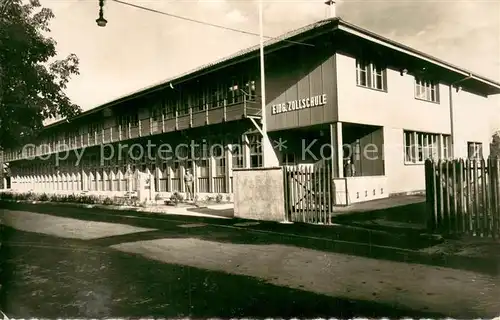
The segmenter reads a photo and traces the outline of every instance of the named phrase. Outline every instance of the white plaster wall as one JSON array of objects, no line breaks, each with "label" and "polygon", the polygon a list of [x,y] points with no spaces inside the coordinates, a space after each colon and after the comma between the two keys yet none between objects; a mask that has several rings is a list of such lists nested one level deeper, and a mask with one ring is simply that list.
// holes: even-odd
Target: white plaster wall
[{"label": "white plaster wall", "polygon": [[[356,62],[354,58],[337,53],[338,113],[339,121],[384,126],[384,150],[385,172],[388,179],[388,186],[393,193],[417,191],[425,188],[424,164],[404,164],[404,141],[403,130],[409,130],[440,134],[451,134],[450,99],[449,86],[441,84],[439,88],[440,96],[440,103],[435,103],[414,99],[414,77],[408,74],[401,76],[398,70],[387,69],[387,93],[356,86]],[[467,157],[467,141],[483,142],[484,157],[489,156],[489,144],[493,133],[500,128],[500,98],[496,96],[485,97],[464,91],[452,91],[455,142],[454,147],[455,157]]]}]

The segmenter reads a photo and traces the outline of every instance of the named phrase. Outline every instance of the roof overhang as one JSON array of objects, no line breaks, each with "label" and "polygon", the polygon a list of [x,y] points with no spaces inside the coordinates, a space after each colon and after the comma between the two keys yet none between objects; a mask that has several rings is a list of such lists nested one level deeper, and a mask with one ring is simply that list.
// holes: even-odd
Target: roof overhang
[{"label": "roof overhang", "polygon": [[[458,67],[402,44],[379,35],[375,33],[352,24],[345,21],[340,18],[331,18],[314,23],[290,32],[265,42],[266,54],[294,44],[290,39],[299,39],[303,40],[314,36],[309,35],[316,30],[321,34],[332,31],[339,30],[344,32],[364,39],[382,46],[427,62],[459,75],[463,76],[463,80],[472,80],[487,88],[488,94],[500,94],[500,83],[491,80]],[[117,105],[133,99],[139,98],[157,91],[167,88],[171,83],[175,85],[235,64],[255,58],[259,55],[259,46],[255,46],[240,51],[232,55],[219,60],[199,67],[195,69],[174,77],[164,80],[159,83],[143,88],[137,91],[118,98],[97,107],[84,112],[70,119],[70,122],[89,115],[95,114],[107,108],[111,108]],[[49,124],[44,129],[52,128],[68,122],[64,120]]]},{"label": "roof overhang", "polygon": [[340,20],[338,24],[333,28],[367,40],[371,42],[399,52],[413,57],[430,63],[457,74],[462,75],[466,79],[472,79],[488,87],[487,91],[491,94],[500,94],[500,83],[496,82],[475,74],[467,70],[458,67],[419,51],[379,35],[370,31],[344,21]]}]

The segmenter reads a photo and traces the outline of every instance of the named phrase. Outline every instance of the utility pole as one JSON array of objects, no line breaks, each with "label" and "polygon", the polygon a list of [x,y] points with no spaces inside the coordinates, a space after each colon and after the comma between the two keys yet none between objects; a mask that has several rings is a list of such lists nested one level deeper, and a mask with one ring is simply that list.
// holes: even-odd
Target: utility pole
[{"label": "utility pole", "polygon": [[279,163],[277,158],[272,144],[267,133],[267,121],[266,98],[265,64],[264,53],[264,43],[263,20],[263,0],[259,0],[259,6],[260,48],[260,69],[261,91],[261,134],[262,132],[261,148],[263,161],[262,166],[265,167],[270,167],[277,166]]},{"label": "utility pole", "polygon": [[259,24],[260,46],[260,64],[261,86],[261,113],[262,131],[267,134],[266,113],[266,88],[265,83],[264,50],[263,22],[263,0],[259,0]]}]

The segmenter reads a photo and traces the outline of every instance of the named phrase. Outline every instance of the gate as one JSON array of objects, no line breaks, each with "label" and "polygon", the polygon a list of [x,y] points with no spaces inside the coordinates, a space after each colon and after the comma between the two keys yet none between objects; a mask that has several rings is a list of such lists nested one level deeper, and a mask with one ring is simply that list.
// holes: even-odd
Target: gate
[{"label": "gate", "polygon": [[291,167],[284,167],[285,212],[289,221],[298,222],[320,224],[331,224],[331,217],[333,213],[334,197],[333,198],[334,191],[333,184],[332,169],[330,165],[315,165],[311,167],[301,167],[297,166]]}]

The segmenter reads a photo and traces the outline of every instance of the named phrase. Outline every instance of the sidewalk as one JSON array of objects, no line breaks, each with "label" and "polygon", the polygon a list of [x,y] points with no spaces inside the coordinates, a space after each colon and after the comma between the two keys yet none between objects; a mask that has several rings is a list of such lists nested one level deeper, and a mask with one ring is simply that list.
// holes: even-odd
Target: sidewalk
[{"label": "sidewalk", "polygon": [[[108,211],[90,212],[86,209],[61,210],[57,207],[26,205],[19,211],[8,209],[4,211],[10,226],[16,229],[31,232],[22,239],[31,245],[40,234],[49,234],[56,237],[51,242],[55,244],[65,243],[67,249],[78,244],[87,248],[113,249],[135,259],[142,258],[136,265],[142,267],[143,271],[126,263],[113,273],[116,283],[124,283],[124,271],[133,270],[135,275],[142,275],[149,270],[154,270],[155,275],[148,279],[141,278],[140,283],[156,284],[173,272],[159,273],[162,266],[182,266],[183,271],[169,281],[181,284],[190,292],[196,287],[199,294],[198,309],[207,308],[204,302],[214,290],[206,284],[213,276],[205,274],[196,281],[192,275],[199,270],[214,272],[221,274],[251,277],[254,282],[296,290],[289,298],[281,300],[281,308],[294,308],[295,299],[302,291],[318,294],[317,298],[330,297],[346,301],[343,306],[335,305],[331,308],[358,310],[370,303],[389,306],[395,309],[410,309],[442,314],[449,317],[464,318],[490,318],[499,314],[500,278],[496,275],[438,266],[429,261],[411,261],[417,258],[417,251],[371,245],[369,237],[363,239],[365,243],[348,242],[344,239],[359,235],[365,237],[366,233],[357,234],[342,226],[321,227],[260,223],[238,228],[235,220],[188,217],[181,219],[137,213],[130,217]],[[268,293],[262,288],[245,297],[251,304],[264,305],[270,298],[262,295]],[[54,249],[48,247],[46,251],[34,250],[30,252],[41,253],[35,261],[46,259],[59,259],[58,255],[52,254]],[[244,295],[249,287],[239,283],[227,298]],[[77,260],[70,256],[74,263],[70,269],[74,272],[89,254],[85,253]],[[169,292],[172,284],[161,283],[157,291],[159,296]],[[95,268],[94,277],[111,274]],[[339,236],[339,240],[325,238],[327,234],[321,230],[333,232],[333,238]],[[103,261],[114,254],[108,253],[95,261]],[[46,265],[50,270],[54,270],[54,262],[48,261]],[[315,309],[314,300],[308,300],[308,307]],[[221,287],[222,282],[211,282],[214,288]],[[35,243],[51,243],[48,239]],[[150,261],[162,262],[153,266]],[[420,253],[424,258],[432,255]],[[241,305],[241,300],[232,305]],[[226,283],[236,282],[233,278]],[[224,300],[218,296],[219,303]],[[26,271],[26,275],[34,274]]]},{"label": "sidewalk", "polygon": [[[444,249],[437,249],[433,251],[429,248],[434,248],[443,241],[431,236],[423,236],[418,233],[411,233],[377,230],[345,224],[323,225],[299,224],[284,224],[273,222],[222,218],[218,215],[224,210],[213,210],[209,208],[188,209],[179,209],[177,214],[171,210],[169,214],[162,213],[145,212],[123,209],[119,211],[106,206],[95,207],[88,210],[85,205],[53,204],[4,203],[2,206],[7,209],[19,211],[30,211],[71,218],[77,216],[81,219],[92,221],[96,220],[110,223],[119,222],[150,228],[156,228],[159,223],[181,222],[185,224],[202,224],[244,231],[249,230],[263,235],[274,234],[286,239],[293,239],[293,244],[342,253],[387,260],[447,267],[484,273],[494,275],[498,275],[500,268],[500,260],[494,255],[479,255],[472,256],[464,254],[460,255],[453,252],[445,253]],[[197,210],[198,214],[194,216],[190,210]],[[74,208],[70,210],[62,210],[58,208]]]}]

